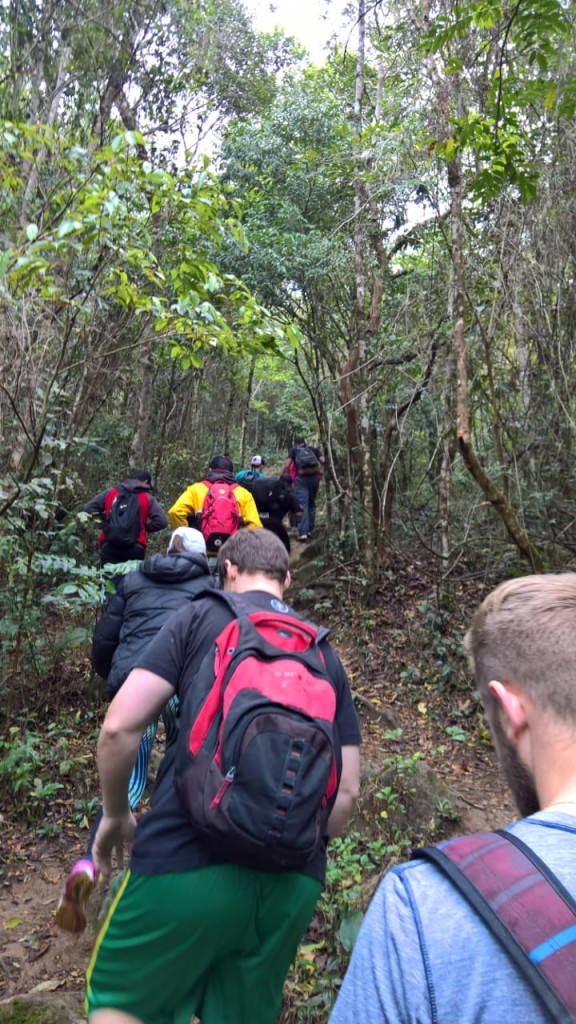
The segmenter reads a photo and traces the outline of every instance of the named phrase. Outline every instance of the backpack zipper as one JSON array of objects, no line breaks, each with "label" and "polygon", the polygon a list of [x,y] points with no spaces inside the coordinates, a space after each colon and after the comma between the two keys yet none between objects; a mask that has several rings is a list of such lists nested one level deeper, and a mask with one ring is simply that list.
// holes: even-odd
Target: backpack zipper
[{"label": "backpack zipper", "polygon": [[221,802],[227,790],[234,780],[236,772],[236,766],[232,766],[229,770],[213,799],[210,805],[210,810],[216,809]]}]

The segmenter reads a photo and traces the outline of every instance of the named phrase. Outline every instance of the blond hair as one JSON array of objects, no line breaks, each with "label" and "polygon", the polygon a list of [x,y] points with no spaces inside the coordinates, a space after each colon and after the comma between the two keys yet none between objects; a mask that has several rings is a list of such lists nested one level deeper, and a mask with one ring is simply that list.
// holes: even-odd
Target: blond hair
[{"label": "blond hair", "polygon": [[565,718],[576,719],[576,573],[529,576],[508,581],[496,588],[477,609],[464,640],[464,648],[470,660],[481,696],[486,701],[489,681],[496,680],[514,683],[543,708]]}]

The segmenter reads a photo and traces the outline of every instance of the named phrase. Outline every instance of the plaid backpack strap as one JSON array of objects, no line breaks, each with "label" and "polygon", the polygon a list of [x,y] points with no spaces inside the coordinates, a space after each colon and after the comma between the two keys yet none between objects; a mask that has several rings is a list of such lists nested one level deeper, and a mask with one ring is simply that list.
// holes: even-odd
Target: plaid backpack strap
[{"label": "plaid backpack strap", "polygon": [[576,1021],[576,903],[567,890],[533,851],[514,834],[503,830],[459,837],[437,847],[428,847],[415,851],[414,857],[431,861],[444,873],[467,900],[501,944],[537,994],[554,1024],[569,1024]]}]

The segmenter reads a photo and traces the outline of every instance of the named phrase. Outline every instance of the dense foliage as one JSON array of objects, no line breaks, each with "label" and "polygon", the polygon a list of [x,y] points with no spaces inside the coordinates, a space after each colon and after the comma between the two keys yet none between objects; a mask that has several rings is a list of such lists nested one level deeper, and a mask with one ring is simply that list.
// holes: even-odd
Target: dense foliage
[{"label": "dense foliage", "polygon": [[569,562],[576,542],[573,471],[573,114],[576,94],[571,9],[557,0],[518,6],[497,1],[358,6],[352,11],[355,47],[335,45],[323,68],[308,65],[294,39],[256,33],[240,0],[193,5],[95,1],[54,5],[26,0],[5,8],[0,37],[2,70],[0,144],[2,227],[0,243],[2,572],[18,595],[5,600],[9,680],[43,617],[36,598],[89,562],[85,526],[77,514],[83,500],[135,464],[150,463],[165,504],[221,449],[243,464],[251,450],[263,450],[278,467],[295,433],[303,432],[325,447],[328,536],[332,554],[354,567],[369,602],[393,549],[417,542],[434,555],[443,580],[458,572],[464,554],[511,565],[552,566]]},{"label": "dense foliage", "polygon": [[0,163],[2,218],[0,273],[2,445],[0,451],[3,579],[14,583],[18,597],[6,600],[5,643],[15,657],[3,682],[9,679],[43,616],[35,599],[88,561],[85,526],[77,515],[83,500],[135,464],[150,463],[165,504],[222,449],[242,464],[253,449],[279,465],[295,433],[305,432],[327,450],[326,510],[332,554],[354,565],[370,601],[393,549],[417,542],[435,555],[443,579],[458,571],[464,553],[508,565],[565,566],[575,546],[573,456],[573,113],[576,94],[571,9],[555,0],[534,4],[478,3],[369,6],[360,0],[354,12],[355,47],[335,45],[323,68],[308,65],[294,40],[255,32],[241,3],[184,5],[84,0],[80,6],[23,1],[6,9],[0,32],[1,88]]}]

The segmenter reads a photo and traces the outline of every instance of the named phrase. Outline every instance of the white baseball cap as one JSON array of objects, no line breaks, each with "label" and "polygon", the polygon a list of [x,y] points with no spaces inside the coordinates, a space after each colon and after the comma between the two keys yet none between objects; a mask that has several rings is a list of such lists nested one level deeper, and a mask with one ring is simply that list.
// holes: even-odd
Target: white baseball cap
[{"label": "white baseball cap", "polygon": [[261,455],[257,454],[252,457],[251,462],[252,466],[261,466],[263,463],[263,459]]},{"label": "white baseball cap", "polygon": [[180,526],[173,531],[168,547],[169,552],[172,548],[173,542],[175,537],[181,537],[185,551],[192,554],[206,555],[206,544],[203,535],[196,529],[189,527]]}]

